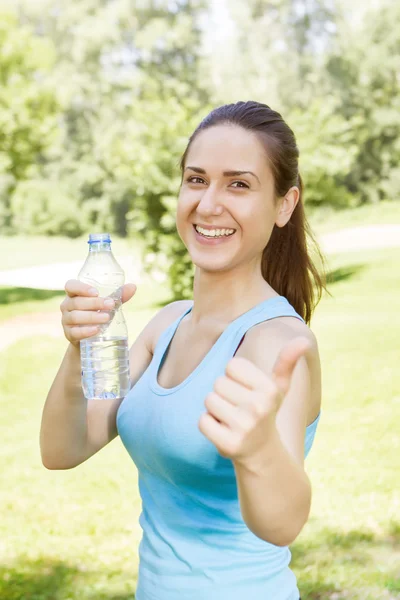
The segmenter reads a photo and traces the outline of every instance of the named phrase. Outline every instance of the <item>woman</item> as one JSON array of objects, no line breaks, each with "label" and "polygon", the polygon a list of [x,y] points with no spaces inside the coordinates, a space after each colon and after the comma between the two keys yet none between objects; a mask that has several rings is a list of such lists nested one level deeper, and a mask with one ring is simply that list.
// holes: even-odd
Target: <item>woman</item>
[{"label": "woman", "polygon": [[[321,393],[320,363],[316,338],[308,327],[313,309],[313,284],[321,295],[324,285],[307,252],[305,220],[296,144],[293,133],[280,115],[261,103],[240,102],[213,110],[193,133],[181,162],[182,178],[176,217],[177,229],[195,265],[193,301],[172,302],[159,311],[138,337],[130,350],[131,390],[124,399],[84,401],[80,379],[79,341],[97,332],[99,324],[106,322],[111,307],[88,286],[74,279],[66,283],[66,298],[61,305],[63,330],[70,343],[44,406],[41,433],[41,449],[44,466],[51,469],[71,468],[84,462],[118,435],[138,468],[142,502],[140,560],[136,600],[242,600],[248,592],[253,600],[299,600],[296,578],[289,566],[291,556],[288,546],[297,538],[309,516],[312,487],[304,468],[304,458],[310,450],[320,415]],[[123,301],[128,301],[137,289],[131,283],[124,287]]]}]

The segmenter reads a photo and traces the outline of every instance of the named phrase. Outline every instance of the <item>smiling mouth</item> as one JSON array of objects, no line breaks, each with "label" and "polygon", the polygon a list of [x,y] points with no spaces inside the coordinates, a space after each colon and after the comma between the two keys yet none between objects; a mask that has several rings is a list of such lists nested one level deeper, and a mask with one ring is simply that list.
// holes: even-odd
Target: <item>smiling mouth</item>
[{"label": "smiling mouth", "polygon": [[203,237],[210,239],[219,238],[229,237],[233,235],[237,230],[230,228],[224,228],[206,229],[196,224],[193,225],[196,232]]}]

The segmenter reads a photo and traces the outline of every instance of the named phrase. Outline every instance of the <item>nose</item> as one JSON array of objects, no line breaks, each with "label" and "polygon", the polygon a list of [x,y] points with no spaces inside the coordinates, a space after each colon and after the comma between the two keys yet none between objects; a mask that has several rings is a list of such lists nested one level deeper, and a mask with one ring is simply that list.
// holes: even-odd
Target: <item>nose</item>
[{"label": "nose", "polygon": [[217,215],[221,215],[223,211],[223,208],[219,201],[218,196],[218,192],[216,188],[210,185],[202,194],[196,210],[197,213],[206,217],[211,216]]}]

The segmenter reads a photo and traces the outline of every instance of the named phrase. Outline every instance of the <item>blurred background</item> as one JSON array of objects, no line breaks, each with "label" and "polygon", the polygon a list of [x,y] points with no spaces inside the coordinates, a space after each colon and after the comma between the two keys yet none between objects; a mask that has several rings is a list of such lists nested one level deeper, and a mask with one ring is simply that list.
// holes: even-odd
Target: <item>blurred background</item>
[{"label": "blurred background", "polygon": [[0,0],[0,401],[1,405],[0,534],[0,600],[133,600],[136,585],[140,503],[136,470],[117,439],[86,463],[71,471],[47,471],[40,462],[39,431],[43,403],[68,344],[62,335],[59,307],[66,279],[76,276],[86,256],[88,232],[107,231],[112,234],[114,253],[139,291],[125,309],[131,342],[162,304],[191,295],[192,267],[175,230],[174,214],[180,179],[178,164],[192,130],[214,106],[239,100],[257,99],[281,113],[296,134],[305,189],[306,215],[327,262],[329,295],[323,296],[310,323],[320,346],[323,381],[323,414],[306,467],[314,487],[310,520],[292,547],[292,567],[297,576],[303,600],[391,600],[400,598],[400,438],[399,321],[400,267],[400,3],[392,0],[72,0]]}]

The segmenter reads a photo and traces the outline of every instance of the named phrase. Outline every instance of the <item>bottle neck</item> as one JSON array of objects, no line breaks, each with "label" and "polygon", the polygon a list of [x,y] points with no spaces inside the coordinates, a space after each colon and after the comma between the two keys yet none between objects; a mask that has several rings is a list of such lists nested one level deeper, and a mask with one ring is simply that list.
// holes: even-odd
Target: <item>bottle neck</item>
[{"label": "bottle neck", "polygon": [[110,252],[111,254],[111,244],[108,242],[98,241],[100,242],[93,242],[89,243],[89,253]]}]

